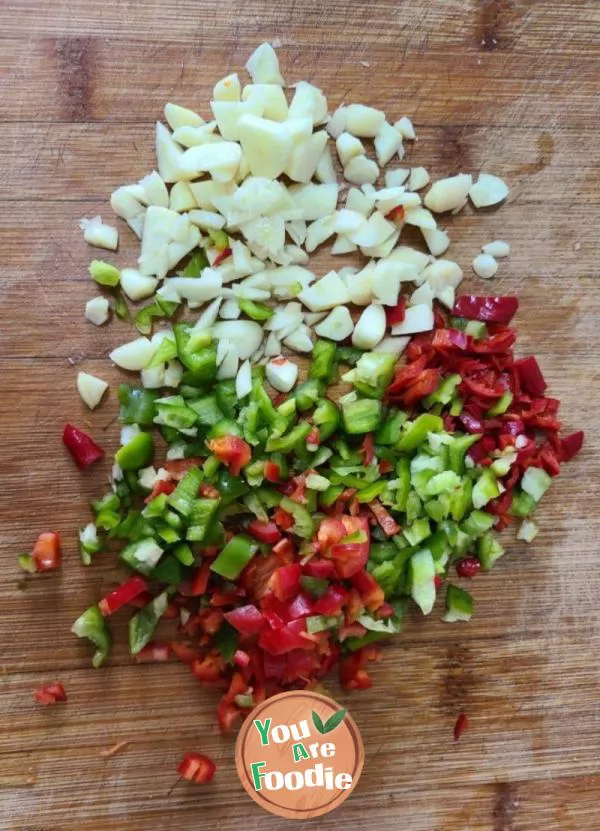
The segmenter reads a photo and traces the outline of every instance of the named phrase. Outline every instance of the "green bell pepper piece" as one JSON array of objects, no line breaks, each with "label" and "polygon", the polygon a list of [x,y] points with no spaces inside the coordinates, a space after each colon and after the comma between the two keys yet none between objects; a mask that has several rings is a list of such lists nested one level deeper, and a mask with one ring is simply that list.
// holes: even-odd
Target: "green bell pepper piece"
[{"label": "green bell pepper piece", "polygon": [[342,405],[342,411],[343,427],[345,432],[352,435],[363,434],[376,431],[382,423],[383,417],[383,407],[380,401],[376,399],[365,398],[354,401],[347,402]]},{"label": "green bell pepper piece", "polygon": [[341,420],[340,412],[335,403],[328,399],[322,398],[317,401],[315,409],[313,413],[313,423],[318,427],[320,436],[321,442],[325,441],[333,435],[338,428]]},{"label": "green bell pepper piece", "polygon": [[462,520],[466,513],[472,509],[472,498],[473,482],[469,477],[465,477],[462,482],[461,487],[456,490],[451,496],[448,505],[449,511],[456,522]]},{"label": "green bell pepper piece", "polygon": [[274,310],[265,304],[246,299],[240,299],[239,304],[241,311],[254,321],[266,321],[274,315]]},{"label": "green bell pepper piece", "polygon": [[210,567],[211,570],[228,580],[235,580],[255,555],[258,550],[258,543],[250,537],[246,535],[238,535],[231,538],[221,551]]},{"label": "green bell pepper piece", "polygon": [[442,618],[443,621],[451,623],[462,621],[468,621],[472,618],[474,604],[473,599],[469,592],[453,585],[449,584],[446,591],[446,612]]},{"label": "green bell pepper piece", "polygon": [[221,500],[223,505],[227,505],[237,499],[244,494],[248,492],[249,488],[241,477],[235,477],[230,474],[227,469],[221,468],[218,473],[215,486],[221,495]]},{"label": "green bell pepper piece", "polygon": [[537,503],[539,502],[552,483],[552,478],[544,469],[535,467],[528,467],[521,480],[521,488],[527,494]]},{"label": "green bell pepper piece", "polygon": [[128,471],[137,470],[148,465],[152,458],[154,450],[152,435],[146,432],[140,432],[129,442],[120,448],[115,455],[115,461],[123,471]]},{"label": "green bell pepper piece", "polygon": [[529,494],[519,489],[516,489],[513,494],[513,499],[508,512],[511,516],[522,517],[527,517],[534,512],[537,504],[534,498]]},{"label": "green bell pepper piece", "polygon": [[197,423],[203,426],[212,427],[225,420],[225,415],[219,406],[216,394],[211,394],[198,399],[187,401],[187,406],[197,414]]},{"label": "green bell pepper piece", "polygon": [[188,263],[185,267],[182,272],[183,277],[191,278],[200,277],[203,269],[208,267],[209,263],[205,251],[202,249],[197,249],[192,255]]},{"label": "green bell pepper piece", "polygon": [[160,298],[156,297],[152,303],[139,310],[134,319],[136,327],[141,334],[147,335],[151,333],[153,326],[153,319],[156,317],[171,317],[178,307],[178,303],[166,301]]},{"label": "green bell pepper piece", "polygon": [[274,452],[291,453],[304,443],[312,428],[310,424],[306,422],[300,422],[288,432],[279,437],[269,437],[265,448],[267,453]]},{"label": "green bell pepper piece", "polygon": [[187,543],[179,543],[173,550],[173,555],[185,566],[192,566],[195,562],[195,558],[191,548]]},{"label": "green bell pepper piece", "polygon": [[313,634],[331,629],[339,626],[340,620],[339,616],[333,616],[315,615],[313,616],[309,616],[305,618],[306,628],[309,634]]},{"label": "green bell pepper piece", "polygon": [[381,445],[392,446],[397,444],[401,436],[401,430],[402,424],[406,421],[408,417],[407,413],[394,409],[388,411],[383,422],[376,432],[375,437],[375,445]]},{"label": "green bell pepper piece", "polygon": [[410,546],[416,546],[428,537],[430,536],[431,532],[429,521],[426,517],[420,517],[413,522],[409,527],[403,530],[403,534]]},{"label": "green bell pepper piece", "polygon": [[189,516],[191,512],[199,490],[203,480],[203,475],[200,469],[196,466],[191,466],[178,484],[175,490],[168,496],[168,504],[185,517]]},{"label": "green bell pepper piece", "polygon": [[386,541],[388,542],[375,542],[371,544],[369,556],[370,560],[378,564],[394,559],[398,553],[398,547],[392,542]]},{"label": "green bell pepper piece", "polygon": [[454,374],[444,379],[438,387],[436,391],[423,399],[422,404],[428,410],[436,404],[441,404],[446,405],[452,400],[455,395],[458,386],[462,380],[461,375]]},{"label": "green bell pepper piece", "polygon": [[111,634],[106,622],[98,606],[94,605],[87,609],[74,623],[71,628],[71,632],[78,637],[90,640],[96,647],[92,662],[93,667],[97,668],[103,665],[108,655],[112,642]]},{"label": "green bell pepper piece", "polygon": [[153,570],[150,576],[155,580],[161,583],[166,583],[173,586],[179,585],[184,578],[185,572],[184,566],[176,556],[170,555],[162,560]]},{"label": "green bell pepper piece", "polygon": [[423,511],[422,501],[416,491],[411,490],[408,495],[406,503],[406,520],[408,524],[411,524],[417,520],[421,515]]},{"label": "green bell pepper piece", "polygon": [[398,485],[395,497],[395,506],[398,511],[404,512],[407,510],[407,506],[411,485],[410,460],[407,458],[399,458],[396,464],[396,474],[398,481]]},{"label": "green bell pepper piece", "polygon": [[369,398],[381,399],[388,387],[394,373],[397,358],[392,354],[380,352],[365,352],[360,358],[352,372],[352,384],[361,394]]},{"label": "green bell pepper piece", "polygon": [[120,553],[120,559],[133,569],[138,571],[148,577],[162,556],[165,551],[150,537],[146,537],[130,543]]},{"label": "green bell pepper piece", "polygon": [[457,396],[452,402],[449,411],[450,416],[454,417],[458,417],[462,413],[464,404],[462,400]]},{"label": "green bell pepper piece", "polygon": [[121,406],[119,418],[122,423],[127,424],[137,424],[141,426],[152,426],[155,413],[155,400],[159,397],[159,393],[139,387],[131,387],[125,384],[120,384],[118,390],[118,398]]},{"label": "green bell pepper piece", "polygon": [[486,532],[478,541],[478,557],[484,570],[489,571],[497,560],[504,555],[505,552],[503,547],[492,532]]},{"label": "green bell pepper piece", "polygon": [[236,651],[238,647],[239,637],[237,631],[229,624],[225,621],[213,637],[210,645],[212,649],[217,651],[226,663],[232,663]]},{"label": "green bell pepper piece", "polygon": [[491,514],[478,510],[474,510],[460,526],[461,530],[473,539],[477,539],[482,536],[493,527],[496,518]]},{"label": "green bell pepper piece", "polygon": [[190,342],[191,338],[191,328],[188,324],[178,323],[173,327],[176,340],[179,360],[191,373],[195,381],[201,384],[209,382],[215,378],[217,371],[217,348],[214,344],[195,350]]},{"label": "green bell pepper piece", "polygon": [[320,494],[319,500],[324,507],[329,507],[335,503],[335,502],[344,490],[344,485],[333,485],[327,489],[327,490]]},{"label": "green bell pepper piece", "polygon": [[220,251],[226,250],[229,246],[229,240],[228,236],[224,230],[220,229],[209,231],[209,236],[215,247]]},{"label": "green bell pepper piece", "polygon": [[473,487],[472,498],[474,508],[478,509],[484,507],[486,504],[500,495],[500,491],[496,477],[490,469],[485,468]]},{"label": "green bell pepper piece", "polygon": [[174,338],[165,337],[161,342],[156,352],[150,362],[146,367],[146,369],[150,369],[166,363],[176,358],[177,356],[177,347]]},{"label": "green bell pepper piece", "polygon": [[315,598],[320,598],[327,590],[329,586],[329,582],[327,580],[313,577],[306,575],[302,575],[300,581],[302,588]]},{"label": "green bell pepper piece", "polygon": [[190,402],[185,400],[182,396],[176,395],[157,399],[155,403],[156,415],[153,422],[158,425],[162,425],[180,431],[188,431],[192,429],[196,423],[197,419],[197,415],[195,411],[188,406]]},{"label": "green bell pepper piece", "polygon": [[353,367],[364,353],[361,349],[354,347],[338,347],[336,349],[336,361]]},{"label": "green bell pepper piece", "polygon": [[436,597],[435,578],[436,574],[434,561],[431,552],[427,549],[421,549],[413,554],[410,559],[411,592],[411,596],[420,608],[423,614],[427,615],[431,613]]},{"label": "green bell pepper piece", "polygon": [[441,494],[455,489],[461,485],[461,479],[457,474],[450,470],[445,470],[443,472],[433,475],[428,481],[424,488],[424,494],[427,496],[437,496]]},{"label": "green bell pepper piece", "polygon": [[142,516],[149,519],[160,517],[165,511],[167,507],[167,494],[161,493],[150,501],[145,507],[142,512]]},{"label": "green bell pepper piece", "polygon": [[294,398],[298,411],[304,411],[309,409],[315,405],[318,399],[322,398],[325,388],[323,381],[316,378],[311,378],[297,386],[294,394]]},{"label": "green bell pepper piece", "polygon": [[235,387],[235,379],[226,379],[218,382],[214,387],[218,406],[228,419],[234,418],[237,412],[239,403]]},{"label": "green bell pepper piece", "polygon": [[451,470],[460,475],[464,474],[465,468],[465,456],[470,447],[478,441],[482,437],[482,433],[462,436],[454,437],[452,444],[449,445],[449,461]]},{"label": "green bell pepper piece", "polygon": [[413,451],[427,440],[428,433],[442,431],[444,427],[442,417],[426,413],[417,417],[417,419],[404,425],[405,429],[401,438],[395,447],[400,453],[407,453]]},{"label": "green bell pepper piece", "polygon": [[504,414],[510,406],[513,400],[513,393],[507,390],[487,412],[486,416],[492,417]]},{"label": "green bell pepper piece", "polygon": [[319,380],[328,383],[331,379],[336,357],[337,348],[335,342],[319,339],[315,343],[312,352],[312,358],[309,370],[309,378]]},{"label": "green bell pepper piece", "polygon": [[148,605],[143,608],[130,619],[129,624],[129,649],[131,655],[137,655],[150,641],[161,618],[164,614],[168,605],[168,591],[164,591],[152,600]]},{"label": "green bell pepper piece", "polygon": [[292,500],[288,497],[284,496],[279,503],[281,508],[291,515],[294,520],[294,524],[291,529],[292,533],[305,539],[311,539],[314,532],[314,522],[312,517],[306,507]]},{"label": "green bell pepper piece", "polygon": [[378,497],[384,494],[388,488],[388,483],[384,480],[379,480],[360,489],[356,495],[358,502],[368,504]]},{"label": "green bell pepper piece", "polygon": [[114,287],[118,285],[120,281],[120,270],[102,260],[93,260],[89,266],[89,272],[91,277],[97,284],[110,287]]},{"label": "green bell pepper piece", "polygon": [[213,518],[220,504],[220,499],[215,499],[201,498],[193,501],[190,512],[187,517],[188,523],[188,527],[186,535],[187,540],[199,542],[203,541]]}]

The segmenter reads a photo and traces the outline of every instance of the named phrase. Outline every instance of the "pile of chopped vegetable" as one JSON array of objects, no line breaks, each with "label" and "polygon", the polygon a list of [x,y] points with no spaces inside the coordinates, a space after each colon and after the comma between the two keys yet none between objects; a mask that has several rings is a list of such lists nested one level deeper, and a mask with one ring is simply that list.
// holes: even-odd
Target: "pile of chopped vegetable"
[{"label": "pile of chopped vegetable", "polygon": [[[129,622],[129,647],[136,660],[167,660],[172,654],[188,665],[200,682],[225,689],[218,708],[218,721],[225,731],[263,699],[281,690],[314,684],[336,666],[344,689],[370,687],[367,664],[380,656],[374,645],[400,631],[410,598],[426,615],[432,611],[438,590],[446,583],[446,622],[468,621],[474,608],[470,593],[450,581],[453,572],[468,578],[491,567],[505,551],[494,532],[522,517],[522,539],[532,540],[537,530],[529,518],[561,467],[581,447],[582,433],[560,439],[556,400],[544,396],[546,385],[535,358],[514,359],[515,331],[507,326],[517,308],[516,298],[459,297],[449,320],[437,312],[434,331],[412,338],[402,367],[390,353],[363,352],[322,339],[315,343],[308,378],[291,394],[272,400],[265,388],[263,367],[252,370],[250,392],[238,397],[234,380],[215,381],[215,368],[189,369],[177,395],[163,396],[140,387],[119,387],[124,445],[115,453],[115,487],[94,505],[95,521],[81,531],[81,558],[88,563],[103,550],[120,547],[120,559],[134,574],[80,617],[72,631],[96,644],[95,667],[107,658],[111,641],[107,618],[126,604],[140,607]],[[170,640],[155,640],[161,618],[173,618],[177,634]],[[352,386],[336,402],[327,397],[328,386],[340,377]],[[150,429],[156,427],[169,447],[162,462]],[[180,338],[176,354],[183,360],[188,342]]]},{"label": "pile of chopped vegetable", "polygon": [[[470,593],[454,582],[490,569],[505,551],[496,533],[519,520],[518,538],[530,542],[538,532],[531,516],[561,467],[582,448],[583,432],[561,438],[557,400],[546,395],[546,384],[535,357],[514,357],[516,297],[455,296],[464,272],[453,260],[439,259],[451,242],[432,214],[497,205],[509,195],[507,184],[491,174],[461,174],[434,182],[422,200],[417,191],[431,184],[425,168],[387,170],[383,189],[374,187],[381,168],[404,156],[404,142],[416,139],[408,118],[389,124],[383,112],[358,104],[339,107],[331,116],[322,90],[300,81],[288,105],[275,51],[263,43],[246,64],[253,82],[242,89],[236,73],[216,83],[210,123],[189,109],[168,103],[156,133],[158,171],[112,193],[111,206],[142,241],[137,268],[121,268],[97,259],[90,264],[90,276],[106,294],[88,301],[85,318],[99,326],[108,320],[111,307],[119,317],[133,319],[140,335],[109,354],[119,367],[140,374],[141,386],[119,386],[121,445],[115,456],[109,492],[91,504],[95,518],[79,532],[82,563],[115,553],[131,575],[76,620],[72,632],[93,642],[95,668],[107,661],[112,641],[109,617],[128,606],[130,652],[137,662],[180,659],[201,683],[222,689],[217,721],[227,731],[266,697],[286,689],[311,686],[336,668],[345,690],[371,687],[368,664],[380,658],[379,643],[400,632],[411,602],[427,616],[445,586],[445,622],[469,621],[474,609]],[[333,237],[333,255],[360,253],[369,260],[360,270],[349,265],[318,278],[307,268],[308,254]],[[58,533],[41,534],[32,553],[19,558],[29,572],[57,569],[62,558]],[[87,433],[67,423],[62,440],[81,470],[103,457],[103,451]],[[510,247],[498,239],[483,246],[472,267],[481,278],[493,278]],[[87,242],[111,250],[118,247],[118,231],[97,217],[81,222]],[[210,782],[215,765],[200,754],[187,754],[179,771],[189,781]],[[109,385],[84,371],[77,378],[80,396],[91,409],[99,405]],[[399,244],[404,228],[420,227],[429,254]],[[42,704],[67,700],[57,681],[35,694]],[[333,141],[349,189],[344,206],[329,144]],[[291,352],[310,353],[310,368],[304,380]],[[195,322],[180,317],[185,306],[201,310]],[[151,303],[132,312],[124,296],[135,303],[152,296]],[[329,386],[340,381],[347,387],[334,401]],[[377,163],[368,157],[363,140],[372,140]]]}]

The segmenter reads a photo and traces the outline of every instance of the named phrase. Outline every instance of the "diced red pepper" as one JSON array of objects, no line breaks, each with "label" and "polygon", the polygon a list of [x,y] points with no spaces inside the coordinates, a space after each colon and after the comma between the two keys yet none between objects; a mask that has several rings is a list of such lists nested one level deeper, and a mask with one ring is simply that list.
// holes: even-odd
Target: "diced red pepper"
[{"label": "diced red pepper", "polygon": [[169,474],[170,478],[176,481],[181,480],[192,466],[201,466],[205,460],[201,457],[189,457],[184,459],[168,460],[163,463],[162,466]]},{"label": "diced red pepper", "polygon": [[344,690],[371,688],[373,682],[364,668],[369,660],[378,660],[380,656],[379,650],[372,647],[364,647],[351,655],[340,662],[340,682]]},{"label": "diced red pepper", "polygon": [[229,247],[224,248],[215,258],[212,264],[212,267],[215,268],[227,259],[232,255],[232,249]]},{"label": "diced red pepper", "polygon": [[233,626],[240,634],[247,635],[254,635],[261,631],[266,624],[265,616],[256,606],[249,604],[237,608],[225,613],[225,618],[231,626]]},{"label": "diced red pepper", "polygon": [[60,567],[62,556],[59,533],[55,532],[44,532],[38,536],[33,548],[32,554],[32,558],[36,571],[49,571],[58,569]]},{"label": "diced red pepper", "polygon": [[401,529],[401,527],[392,516],[389,512],[379,501],[375,499],[369,505],[369,506],[383,532],[389,537],[398,534]]},{"label": "diced red pepper", "polygon": [[135,574],[99,601],[98,606],[101,612],[104,616],[108,616],[117,611],[125,605],[130,604],[132,600],[142,593],[148,591],[148,584],[145,579]]},{"label": "diced red pepper", "polygon": [[201,627],[203,632],[208,635],[214,635],[220,628],[224,618],[224,614],[220,609],[212,608],[205,608],[200,610],[197,616],[197,620]]},{"label": "diced red pepper", "polygon": [[206,593],[211,573],[210,570],[211,561],[205,560],[196,570],[191,585],[190,596],[194,597],[203,595]]},{"label": "diced red pepper", "polygon": [[415,382],[419,375],[426,369],[428,361],[427,355],[422,355],[415,360],[401,367],[396,370],[394,378],[390,384],[387,391],[389,396],[394,396],[403,392],[408,387]]},{"label": "diced red pepper", "polygon": [[454,727],[453,733],[455,742],[459,740],[461,736],[468,727],[469,723],[468,718],[465,713],[461,713],[458,717]]},{"label": "diced red pepper", "polygon": [[174,641],[170,645],[172,651],[179,661],[191,665],[196,661],[200,661],[200,656],[198,650],[186,644],[180,642]]},{"label": "diced red pepper", "polygon": [[251,460],[251,449],[249,444],[239,437],[234,435],[227,435],[207,441],[207,446],[218,459],[229,468],[229,472],[234,476],[238,476],[240,472]]},{"label": "diced red pepper", "polygon": [[309,561],[303,564],[302,568],[305,575],[321,579],[330,579],[334,577],[335,573],[335,564],[330,560],[315,558],[311,558]]},{"label": "diced red pepper", "polygon": [[300,580],[302,573],[302,567],[298,564],[290,564],[276,569],[271,576],[268,586],[278,600],[285,601],[295,596],[300,589]]},{"label": "diced red pepper", "polygon": [[569,461],[577,455],[583,446],[584,436],[584,431],[579,431],[569,435],[561,440],[561,460],[565,462]]},{"label": "diced red pepper", "polygon": [[312,599],[305,592],[301,592],[287,604],[287,616],[289,620],[295,620],[312,614],[313,610],[313,606]]},{"label": "diced red pepper", "polygon": [[152,663],[165,662],[169,660],[171,653],[171,647],[169,643],[155,642],[151,642],[141,649],[142,650],[136,654],[135,659],[136,663]]},{"label": "diced red pepper", "polygon": [[402,400],[407,407],[413,407],[416,403],[434,392],[438,387],[441,379],[440,370],[431,368],[424,370],[418,377],[415,382],[411,384],[402,396]]},{"label": "diced red pepper", "polygon": [[485,297],[469,295],[461,295],[456,299],[452,314],[456,316],[487,322],[508,324],[518,309],[518,299],[512,296],[502,297]]},{"label": "diced red pepper", "polygon": [[384,591],[372,575],[363,570],[353,575],[351,579],[352,584],[358,592],[364,606],[371,612],[377,611],[383,604],[385,599]]},{"label": "diced red pepper", "polygon": [[284,537],[274,544],[272,550],[282,563],[286,564],[292,560],[296,552],[296,547],[291,539]]},{"label": "diced red pepper", "polygon": [[275,630],[271,629],[263,629],[259,637],[259,646],[266,651],[274,655],[281,655],[296,649],[314,649],[314,644],[307,635],[306,631],[306,627],[304,619],[300,619],[289,622],[283,627]]},{"label": "diced red pepper", "polygon": [[192,672],[197,679],[206,683],[215,683],[220,681],[223,672],[225,668],[225,664],[221,656],[214,653],[210,653],[203,658],[193,661],[192,666]]},{"label": "diced red pepper", "polygon": [[499,516],[503,516],[508,512],[513,500],[513,494],[512,490],[507,490],[495,499],[491,500],[485,507],[485,510],[489,513]]},{"label": "diced red pepper", "polygon": [[46,706],[53,705],[59,702],[66,702],[68,699],[63,685],[61,682],[55,681],[34,692],[34,699],[39,703]]},{"label": "diced red pepper", "polygon": [[474,342],[471,345],[471,351],[480,354],[506,354],[514,344],[516,340],[516,333],[510,329],[506,330]]},{"label": "diced red pepper", "polygon": [[[483,432],[483,425],[482,421],[470,415],[469,413],[463,412],[459,417],[459,419],[468,432],[474,434]],[[473,445],[470,450],[470,454],[474,461],[477,461],[472,450],[477,445]]]},{"label": "diced red pepper", "polygon": [[281,475],[281,470],[279,465],[274,462],[270,461],[266,461],[264,467],[264,476],[266,480],[272,483],[279,483]]},{"label": "diced red pepper", "polygon": [[480,561],[476,558],[472,557],[466,557],[456,562],[456,569],[458,576],[466,578],[472,578],[480,571],[481,565]]},{"label": "diced red pepper", "polygon": [[318,446],[320,443],[320,432],[318,427],[313,426],[306,439],[307,446]]},{"label": "diced red pepper", "polygon": [[340,614],[342,608],[349,598],[349,590],[343,586],[338,584],[334,584],[329,586],[326,591],[313,605],[313,610],[315,614],[319,614],[329,616]]},{"label": "diced red pepper", "polygon": [[332,546],[340,541],[343,537],[347,535],[346,528],[341,518],[325,518],[320,524],[317,533],[317,539],[321,546],[322,552],[327,552]]},{"label": "diced red pepper", "polygon": [[458,330],[447,328],[437,328],[434,334],[432,344],[435,349],[454,349],[465,350],[468,348],[470,339],[466,333]]},{"label": "diced red pepper", "polygon": [[379,471],[382,476],[384,476],[388,473],[392,471],[393,465],[390,461],[386,460],[382,460],[379,464]]},{"label": "diced red pepper", "polygon": [[405,318],[406,306],[406,302],[404,296],[399,296],[398,303],[394,306],[386,306],[385,310],[387,325],[391,327],[403,322]]},{"label": "diced red pepper", "polygon": [[217,718],[221,731],[225,733],[231,731],[235,724],[242,716],[240,709],[235,704],[224,699],[222,699],[217,708]]},{"label": "diced red pepper", "polygon": [[367,433],[362,444],[360,451],[363,456],[364,464],[369,466],[373,460],[375,456],[375,448],[374,441],[372,433]]},{"label": "diced red pepper", "polygon": [[272,522],[263,522],[257,519],[250,521],[247,530],[253,537],[261,542],[269,544],[273,544],[279,541],[282,536],[280,531],[276,524]]},{"label": "diced red pepper", "polygon": [[203,498],[214,499],[218,499],[221,497],[221,493],[213,486],[207,483],[202,483],[199,489],[199,496]]},{"label": "diced red pepper", "polygon": [[174,491],[176,486],[174,482],[167,480],[160,479],[155,484],[151,492],[144,500],[145,504],[149,503],[158,496],[162,494],[170,495]]},{"label": "diced red pepper", "polygon": [[514,362],[514,365],[518,373],[521,386],[528,394],[536,397],[543,395],[547,385],[535,356],[530,356]]},{"label": "diced red pepper", "polygon": [[294,519],[292,515],[279,506],[278,506],[275,511],[273,515],[273,520],[276,525],[282,530],[288,530],[292,528],[294,524]]},{"label": "diced red pepper", "polygon": [[88,434],[68,422],[64,427],[63,436],[63,442],[79,468],[84,469],[100,459],[104,456],[104,451]]},{"label": "diced red pepper", "polygon": [[184,757],[177,769],[180,776],[188,781],[198,784],[206,784],[212,780],[216,771],[216,764],[207,756],[197,753],[188,753]]}]

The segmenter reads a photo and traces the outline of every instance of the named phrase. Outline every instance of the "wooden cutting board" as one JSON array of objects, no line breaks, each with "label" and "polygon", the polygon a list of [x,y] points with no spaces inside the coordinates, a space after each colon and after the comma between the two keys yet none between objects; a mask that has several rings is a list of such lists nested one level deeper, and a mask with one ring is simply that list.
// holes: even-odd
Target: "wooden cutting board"
[{"label": "wooden cutting board", "polygon": [[[519,294],[520,350],[536,352],[567,427],[587,429],[585,452],[561,474],[539,511],[541,534],[530,547],[512,541],[508,557],[472,584],[478,611],[470,626],[441,624],[438,613],[413,620],[375,669],[373,690],[350,695],[330,689],[352,713],[364,736],[367,764],[358,788],[343,807],[310,827],[418,831],[598,831],[599,819],[600,745],[598,440],[600,296],[598,290],[600,7],[596,0],[375,0],[371,2],[156,0],[7,0],[0,11],[0,103],[4,179],[0,202],[0,364],[2,368],[2,520],[0,572],[0,829],[60,831],[140,831],[144,829],[286,829],[301,826],[266,815],[248,799],[234,773],[234,737],[220,737],[214,721],[215,695],[200,689],[182,665],[134,666],[120,642],[107,669],[90,670],[88,648],[68,634],[72,620],[112,584],[116,575],[110,561],[85,570],[78,562],[75,530],[88,521],[87,501],[103,489],[109,463],[84,475],[77,472],[59,442],[65,420],[88,426],[111,452],[117,441],[115,388],[121,374],[107,362],[107,352],[130,335],[124,323],[96,329],[83,320],[83,303],[95,294],[85,269],[92,254],[76,226],[80,216],[111,216],[106,197],[117,185],[136,180],[153,166],[153,124],[169,99],[206,113],[213,82],[232,70],[241,70],[249,54],[262,40],[279,38],[282,70],[289,82],[306,78],[325,90],[331,104],[359,101],[384,108],[392,120],[409,113],[417,126],[420,140],[408,151],[407,164],[425,165],[434,176],[487,169],[506,177],[513,191],[502,210],[474,214],[470,208],[447,223],[454,243],[449,253],[469,271],[480,245],[498,237],[511,241],[512,253],[491,285],[469,278],[468,287]],[[48,528],[62,531],[66,557],[61,572],[23,580],[15,558]],[[180,756],[191,749],[205,751],[220,764],[215,784],[205,789],[180,785],[169,795]],[[75,373],[82,368],[113,382],[107,401],[91,415],[75,392]],[[64,682],[70,698],[66,706],[42,709],[32,701],[33,689],[56,678]],[[472,726],[457,745],[451,739],[458,712],[467,711]],[[117,262],[131,264],[136,246],[126,230]],[[109,760],[100,751],[122,739],[129,744]]]}]

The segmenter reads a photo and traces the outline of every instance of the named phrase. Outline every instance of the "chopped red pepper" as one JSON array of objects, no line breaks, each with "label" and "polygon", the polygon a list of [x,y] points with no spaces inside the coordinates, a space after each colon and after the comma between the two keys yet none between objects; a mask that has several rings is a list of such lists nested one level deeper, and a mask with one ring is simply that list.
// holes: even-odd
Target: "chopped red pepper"
[{"label": "chopped red pepper", "polygon": [[530,395],[538,397],[542,395],[547,387],[547,384],[543,376],[537,360],[533,355],[514,362],[514,366],[518,373],[521,387]]},{"label": "chopped red pepper", "polygon": [[247,652],[239,649],[234,653],[234,663],[238,666],[244,668],[248,667],[250,663],[250,657]]},{"label": "chopped red pepper", "polygon": [[206,784],[212,780],[216,771],[216,765],[209,757],[199,753],[188,753],[184,757],[177,769],[180,776],[188,781],[198,784]]},{"label": "chopped red pepper", "polygon": [[239,437],[234,435],[227,435],[207,441],[207,446],[216,457],[224,464],[228,467],[232,476],[238,476],[240,472],[251,460],[251,449],[248,443]]},{"label": "chopped red pepper", "polygon": [[406,306],[406,302],[404,297],[400,296],[396,306],[386,306],[385,310],[387,325],[391,327],[403,322],[405,318]]},{"label": "chopped red pepper", "polygon": [[192,466],[199,466],[203,464],[204,460],[202,457],[189,457],[184,459],[170,460],[165,461],[162,466],[169,474],[170,478],[176,481],[181,480]]},{"label": "chopped red pepper", "polygon": [[125,605],[131,603],[131,601],[143,592],[147,592],[148,586],[146,580],[139,576],[134,575],[99,601],[98,606],[104,616],[108,616],[117,611]]},{"label": "chopped red pepper", "polygon": [[269,544],[274,544],[278,542],[282,536],[280,531],[276,524],[272,522],[263,522],[257,519],[250,521],[247,530],[253,537],[261,542]]},{"label": "chopped red pepper", "polygon": [[255,635],[265,626],[266,622],[264,614],[254,605],[250,604],[233,609],[225,614],[225,618],[231,626],[233,626],[240,634],[249,635]]},{"label": "chopped red pepper", "polygon": [[274,655],[279,655],[284,654],[296,649],[314,649],[314,644],[307,635],[305,621],[301,619],[291,621],[281,628],[275,629],[263,629],[259,637],[259,646],[266,651]]},{"label": "chopped red pepper", "polygon": [[211,653],[203,658],[193,661],[192,666],[192,671],[195,677],[202,682],[211,683],[220,682],[222,673],[225,668],[225,664],[221,656],[214,653]]},{"label": "chopped red pepper", "polygon": [[415,382],[411,384],[401,397],[406,407],[412,407],[419,401],[431,394],[438,388],[441,376],[439,369],[425,369],[418,377]]},{"label": "chopped red pepper", "polygon": [[205,595],[207,589],[211,572],[210,571],[210,561],[206,560],[197,568],[192,581],[190,595],[194,597]]},{"label": "chopped red pepper", "polygon": [[470,339],[467,334],[458,330],[446,328],[437,328],[434,334],[432,344],[435,349],[453,349],[466,350],[469,345]]},{"label": "chopped red pepper", "polygon": [[279,483],[281,475],[281,470],[279,465],[271,461],[266,461],[264,467],[264,476],[266,480],[272,483]]},{"label": "chopped red pepper", "polygon": [[465,713],[461,713],[458,717],[454,727],[453,733],[455,742],[459,740],[464,731],[468,728],[469,724],[468,718]]},{"label": "chopped red pepper", "polygon": [[300,579],[302,574],[302,570],[300,564],[290,564],[276,569],[271,576],[268,586],[278,600],[283,601],[289,600],[297,594],[300,588]]},{"label": "chopped red pepper", "polygon": [[461,577],[472,578],[480,571],[481,565],[480,561],[473,557],[467,557],[460,560],[456,563],[456,568],[457,574]]},{"label": "chopped red pepper", "polygon": [[100,459],[104,456],[104,451],[88,434],[68,422],[64,427],[63,436],[63,442],[79,468],[84,469]]},{"label": "chopped red pepper", "polygon": [[169,643],[157,642],[151,642],[144,647],[136,654],[135,659],[136,663],[156,663],[165,662],[169,660],[171,653],[171,647]]},{"label": "chopped red pepper", "polygon": [[423,354],[412,362],[400,367],[396,370],[395,375],[387,390],[388,396],[394,396],[402,392],[413,383],[414,383],[420,374],[426,369],[428,361],[427,355]]},{"label": "chopped red pepper", "polygon": [[53,705],[59,702],[66,702],[68,699],[63,685],[61,682],[55,681],[34,692],[34,699],[39,703],[46,706]]},{"label": "chopped red pepper", "polygon": [[38,536],[32,552],[32,559],[36,571],[49,571],[58,569],[60,567],[62,556],[59,533],[55,532],[44,532]]},{"label": "chopped red pepper", "polygon": [[167,480],[160,479],[155,484],[150,494],[144,500],[145,504],[150,503],[153,499],[162,494],[170,495],[174,491],[176,486],[174,482]]},{"label": "chopped red pepper", "polygon": [[518,299],[512,296],[502,297],[485,297],[469,295],[461,295],[456,299],[452,314],[456,316],[487,322],[509,323],[518,308]]},{"label": "chopped red pepper", "polygon": [[360,451],[363,456],[364,464],[369,466],[373,460],[375,456],[375,449],[373,435],[372,433],[367,433],[361,447]]},{"label": "chopped red pepper", "polygon": [[561,459],[564,463],[570,461],[582,449],[584,438],[584,431],[578,431],[566,437],[561,440]]},{"label": "chopped red pepper", "polygon": [[340,682],[344,690],[359,689],[365,689],[371,687],[373,683],[365,668],[366,665],[369,660],[379,660],[380,656],[379,650],[373,647],[363,647],[351,655],[340,662]]},{"label": "chopped red pepper", "polygon": [[387,537],[397,535],[401,529],[400,525],[396,521],[384,506],[377,500],[373,500],[369,505],[369,507],[373,513],[379,525]]},{"label": "chopped red pepper", "polygon": [[352,584],[359,593],[361,601],[368,610],[372,612],[377,611],[384,603],[385,597],[384,592],[373,576],[366,571],[362,570],[353,575],[351,579]]},{"label": "chopped red pepper", "polygon": [[313,426],[306,439],[306,444],[310,447],[312,446],[317,447],[320,443],[320,432],[318,427]]}]

